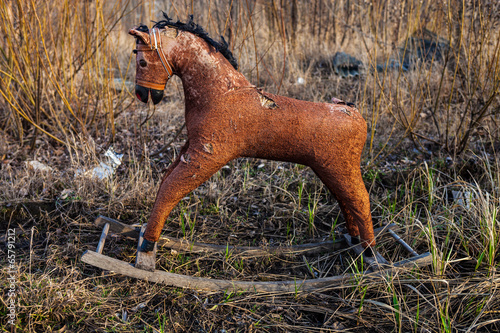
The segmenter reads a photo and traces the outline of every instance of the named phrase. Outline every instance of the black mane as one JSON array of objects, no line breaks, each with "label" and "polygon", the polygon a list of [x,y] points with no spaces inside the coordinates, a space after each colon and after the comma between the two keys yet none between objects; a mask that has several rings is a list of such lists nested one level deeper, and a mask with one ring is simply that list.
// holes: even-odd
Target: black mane
[{"label": "black mane", "polygon": [[186,24],[180,21],[175,22],[163,11],[163,15],[165,19],[155,23],[154,28],[163,28],[167,26],[176,28],[180,30],[185,31],[192,33],[201,38],[211,45],[227,59],[235,69],[238,69],[238,65],[237,61],[228,47],[228,44],[222,36],[220,42],[213,40],[204,29],[193,21],[193,15],[189,15],[189,20]]}]

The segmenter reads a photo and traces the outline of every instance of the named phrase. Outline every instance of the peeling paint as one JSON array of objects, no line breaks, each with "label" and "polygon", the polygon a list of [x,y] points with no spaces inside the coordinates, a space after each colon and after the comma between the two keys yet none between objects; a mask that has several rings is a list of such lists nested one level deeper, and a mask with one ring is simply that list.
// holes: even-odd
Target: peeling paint
[{"label": "peeling paint", "polygon": [[167,28],[160,30],[160,34],[169,38],[176,38],[178,35],[178,30],[174,28]]},{"label": "peeling paint", "polygon": [[274,109],[278,107],[278,105],[271,99],[266,96],[259,94],[259,98],[262,106],[269,109]]},{"label": "peeling paint", "polygon": [[190,155],[186,153],[186,154],[181,155],[181,156],[180,160],[184,163],[189,164],[191,162],[191,158]]},{"label": "peeling paint", "polygon": [[345,108],[341,108],[338,110],[350,116],[352,116],[352,113],[347,109]]},{"label": "peeling paint", "polygon": [[346,108],[343,107],[339,108],[338,105],[336,105],[328,104],[328,108],[330,113],[333,114],[339,111],[346,114],[350,116],[352,116],[352,115],[351,111]]},{"label": "peeling paint", "polygon": [[211,143],[206,143],[208,144],[203,144],[203,150],[208,153],[211,154],[213,154],[214,151],[213,146]]}]

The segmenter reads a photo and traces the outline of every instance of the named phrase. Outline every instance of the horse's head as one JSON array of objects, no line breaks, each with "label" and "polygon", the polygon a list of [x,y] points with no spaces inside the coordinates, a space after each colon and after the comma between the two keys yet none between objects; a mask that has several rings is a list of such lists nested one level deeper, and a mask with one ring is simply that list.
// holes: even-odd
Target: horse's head
[{"label": "horse's head", "polygon": [[159,103],[163,97],[163,91],[169,78],[173,75],[173,68],[166,56],[165,51],[170,43],[177,37],[177,29],[168,27],[160,29],[156,28],[149,29],[144,25],[129,30],[129,34],[136,36],[136,48],[134,51],[136,54],[136,97],[146,104],[150,95],[154,104]]}]

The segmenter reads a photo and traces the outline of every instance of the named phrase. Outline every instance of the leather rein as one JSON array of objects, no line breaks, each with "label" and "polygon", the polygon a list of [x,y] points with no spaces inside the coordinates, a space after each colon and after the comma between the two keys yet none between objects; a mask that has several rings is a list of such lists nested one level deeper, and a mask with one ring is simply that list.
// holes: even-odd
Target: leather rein
[{"label": "leather rein", "polygon": [[[139,52],[152,51],[156,51],[165,70],[168,74],[167,82],[172,77],[173,73],[173,68],[168,61],[164,52],[162,48],[161,41],[161,36],[159,28],[152,28],[150,32],[150,45],[141,44],[137,44],[134,53]],[[162,85],[136,79],[137,84],[145,87],[150,88],[157,90],[164,90],[166,83],[162,87]]]}]

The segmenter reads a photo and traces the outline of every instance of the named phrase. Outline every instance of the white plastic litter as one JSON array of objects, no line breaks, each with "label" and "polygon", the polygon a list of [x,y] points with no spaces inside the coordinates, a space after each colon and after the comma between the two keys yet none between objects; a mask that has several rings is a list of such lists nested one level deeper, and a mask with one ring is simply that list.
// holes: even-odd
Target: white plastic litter
[{"label": "white plastic litter", "polygon": [[297,84],[301,85],[305,83],[305,82],[304,78],[300,77],[298,77],[297,82]]},{"label": "white plastic litter", "polygon": [[53,169],[51,167],[44,164],[35,160],[31,161],[26,162],[27,166],[32,169],[37,171],[48,172],[53,171]]},{"label": "white plastic litter", "polygon": [[100,161],[99,165],[91,170],[85,171],[77,170],[77,175],[82,174],[87,175],[93,178],[102,180],[107,179],[114,175],[116,170],[121,164],[121,160],[125,154],[119,154],[114,151],[112,147],[111,147],[105,152],[104,156],[105,161]]}]

